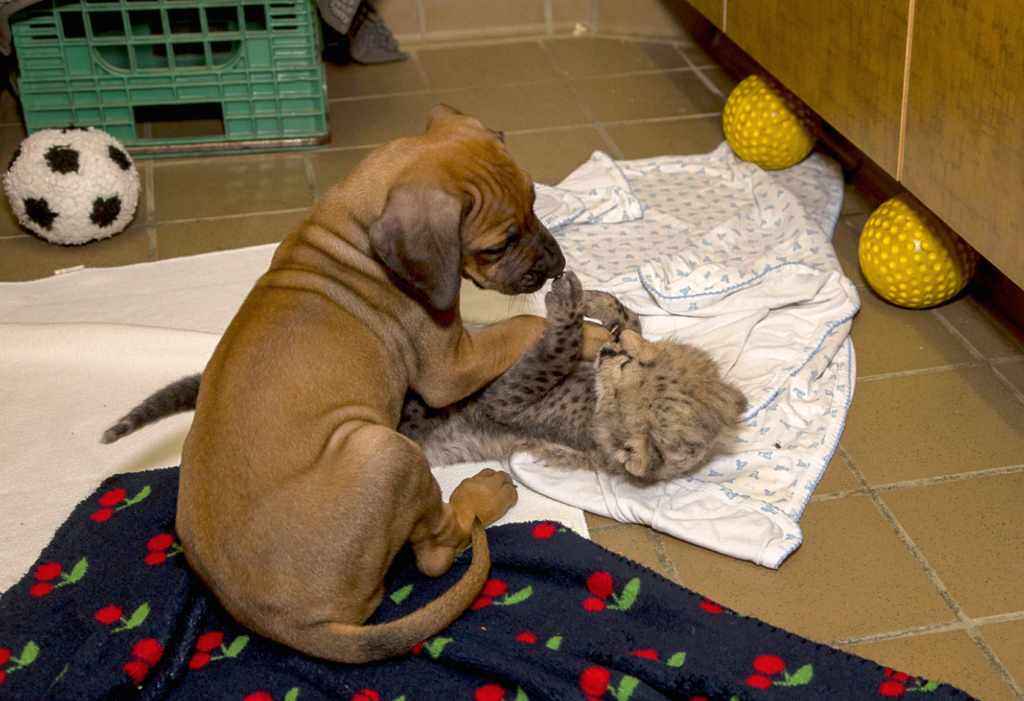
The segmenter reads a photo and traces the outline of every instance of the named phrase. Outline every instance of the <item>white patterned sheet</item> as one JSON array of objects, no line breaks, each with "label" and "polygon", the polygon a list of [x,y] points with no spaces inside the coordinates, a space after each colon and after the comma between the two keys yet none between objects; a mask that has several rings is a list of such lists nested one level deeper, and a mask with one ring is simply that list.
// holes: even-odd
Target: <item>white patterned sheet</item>
[{"label": "white patterned sheet", "polygon": [[[642,490],[603,475],[553,469],[522,453],[514,458],[510,471],[521,482],[543,494],[618,521],[642,523],[680,539],[775,569],[803,540],[797,521],[836,447],[854,390],[855,360],[849,329],[860,302],[853,284],[843,276],[830,241],[842,202],[843,180],[837,164],[819,153],[790,169],[771,173],[739,160],[725,143],[707,155],[616,162],[600,151],[555,188],[538,186],[537,212],[560,241],[568,263],[586,286],[607,290],[641,312],[648,338],[672,337],[703,347],[719,361],[727,378],[742,389],[751,402],[742,424],[707,465],[685,478]],[[542,293],[520,303],[518,310],[543,313]]]}]

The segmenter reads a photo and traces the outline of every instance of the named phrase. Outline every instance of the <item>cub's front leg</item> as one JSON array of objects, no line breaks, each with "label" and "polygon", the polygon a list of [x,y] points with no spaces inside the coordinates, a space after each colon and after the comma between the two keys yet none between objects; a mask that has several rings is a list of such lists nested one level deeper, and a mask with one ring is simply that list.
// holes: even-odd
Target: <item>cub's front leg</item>
[{"label": "cub's front leg", "polygon": [[545,297],[547,324],[538,342],[521,356],[512,367],[490,385],[480,397],[478,407],[493,420],[513,425],[522,419],[524,410],[538,403],[575,371],[583,355],[584,330],[583,293],[582,285],[573,273],[569,272],[553,282],[551,289]]}]

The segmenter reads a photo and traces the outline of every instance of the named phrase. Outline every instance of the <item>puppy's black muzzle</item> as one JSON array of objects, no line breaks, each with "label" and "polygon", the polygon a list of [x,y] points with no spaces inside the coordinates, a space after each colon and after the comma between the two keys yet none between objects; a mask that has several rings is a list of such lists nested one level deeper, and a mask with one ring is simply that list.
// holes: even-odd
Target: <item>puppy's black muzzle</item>
[{"label": "puppy's black muzzle", "polygon": [[520,280],[518,285],[520,293],[531,293],[541,288],[547,279],[561,277],[565,267],[565,259],[557,242],[547,229],[539,221],[535,223],[537,234],[537,249],[539,253],[532,266]]}]

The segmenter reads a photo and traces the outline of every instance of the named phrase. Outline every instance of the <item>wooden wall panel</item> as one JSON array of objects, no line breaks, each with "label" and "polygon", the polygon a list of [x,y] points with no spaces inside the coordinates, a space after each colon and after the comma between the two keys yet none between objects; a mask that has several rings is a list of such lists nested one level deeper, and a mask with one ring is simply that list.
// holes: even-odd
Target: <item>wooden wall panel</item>
[{"label": "wooden wall panel", "polygon": [[715,26],[725,31],[725,0],[688,0],[689,4],[699,12]]},{"label": "wooden wall panel", "polygon": [[727,35],[889,174],[897,176],[906,46],[910,0],[728,0],[725,19]]},{"label": "wooden wall panel", "polygon": [[1017,0],[916,0],[915,24],[908,97],[903,184],[1019,286],[1024,286],[1024,6]]}]

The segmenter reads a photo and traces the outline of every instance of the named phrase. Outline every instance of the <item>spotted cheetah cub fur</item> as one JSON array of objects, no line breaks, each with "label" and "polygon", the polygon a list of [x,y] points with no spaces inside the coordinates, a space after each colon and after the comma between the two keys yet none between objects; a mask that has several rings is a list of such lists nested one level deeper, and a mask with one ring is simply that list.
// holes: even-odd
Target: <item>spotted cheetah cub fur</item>
[{"label": "spotted cheetah cub fur", "polygon": [[[574,274],[570,273],[555,281],[546,296],[547,324],[540,341],[491,385],[457,404],[437,410],[430,408],[412,392],[407,396],[398,430],[422,446],[432,465],[485,460],[508,461],[515,452],[526,451],[554,466],[603,472],[642,486],[677,478],[700,466],[708,457],[720,435],[740,418],[748,402],[741,392],[723,380],[717,366],[707,353],[691,345],[670,341],[647,342],[642,336],[639,317],[609,294],[584,289]],[[105,432],[102,441],[109,443],[169,415],[194,409],[201,377],[196,373],[158,390]],[[612,331],[613,340],[603,346],[594,364],[581,362],[584,316],[596,319]]]},{"label": "spotted cheetah cub fur", "polygon": [[[569,273],[554,282],[546,296],[547,324],[540,341],[491,385],[461,403],[435,411],[413,395],[408,396],[398,430],[422,446],[432,464],[494,459],[507,461],[514,452],[525,451],[553,466],[604,472],[640,486],[676,479],[700,466],[709,456],[721,434],[740,419],[748,403],[741,391],[723,380],[715,362],[706,352],[692,345],[668,340],[655,342],[644,340],[638,316],[609,294],[583,289],[575,274]],[[613,340],[604,346],[594,364],[581,362],[584,316],[598,320],[613,332]]]}]

